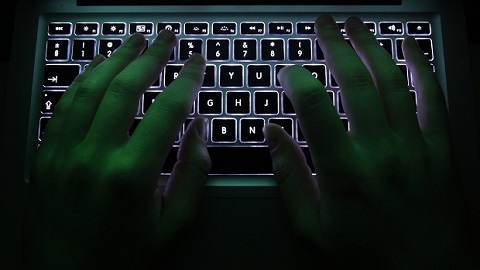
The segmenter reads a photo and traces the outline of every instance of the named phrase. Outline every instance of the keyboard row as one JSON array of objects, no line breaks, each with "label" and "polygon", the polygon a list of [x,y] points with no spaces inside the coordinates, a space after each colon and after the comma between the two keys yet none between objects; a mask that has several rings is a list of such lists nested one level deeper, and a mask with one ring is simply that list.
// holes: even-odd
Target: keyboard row
[{"label": "keyboard row", "polygon": [[[170,62],[178,60],[183,61],[187,60],[192,54],[197,53],[204,55],[208,61],[222,61],[226,62],[231,60],[251,62],[256,61],[303,61],[303,62],[315,60],[320,61],[325,61],[324,55],[320,47],[315,40],[304,38],[291,38],[287,39],[277,38],[252,39],[244,38],[233,39],[223,38],[213,38],[207,39],[185,38],[179,40],[178,47],[175,48],[170,58]],[[101,54],[108,58],[123,43],[123,39],[95,39],[91,38],[73,39],[58,38],[54,39],[48,39],[46,43],[45,58],[47,62],[65,62],[71,60],[77,62],[87,62],[92,60],[97,54]],[[405,60],[401,49],[401,45],[403,38],[392,39],[388,38],[377,38],[380,45],[395,59],[401,62]],[[430,62],[434,59],[432,42],[431,38],[415,38]]]},{"label": "keyboard row", "polygon": [[[279,64],[275,65],[263,64],[251,64],[246,66],[233,64],[215,65],[207,63],[202,88],[213,88],[218,87],[226,89],[247,87],[252,88],[282,88],[276,76],[281,69],[292,64]],[[46,64],[44,70],[43,87],[48,88],[66,88],[71,84],[77,75],[81,72],[82,66],[78,64]],[[338,84],[332,74],[327,68],[325,64],[305,64],[301,65],[306,69],[326,87],[338,88]],[[183,66],[180,64],[167,64],[159,77],[150,87],[151,89],[167,87],[177,78]],[[397,65],[404,75],[407,85],[413,85],[410,73],[406,64],[399,63]]]},{"label": "keyboard row", "polygon": [[[130,23],[120,22],[107,22],[103,23],[93,22],[79,22],[75,23],[67,22],[52,22],[49,24],[48,31],[49,36],[69,36],[73,34],[77,36],[96,36],[100,34],[106,36],[123,36],[127,34],[141,33],[148,36],[154,35],[156,26],[157,32],[167,29],[178,35],[182,34],[194,36],[199,35],[224,35],[228,36],[235,35],[254,35],[258,36],[265,35],[291,35],[295,34],[302,35],[315,35],[314,22],[300,22],[276,21],[274,22],[211,22],[187,22],[183,23],[177,22],[161,22],[157,23],[149,22],[134,22]],[[431,24],[426,21],[412,21],[404,23],[400,21],[383,21],[379,23],[366,21],[365,25],[369,28],[372,33],[387,36],[391,35],[398,36],[406,34],[416,36],[424,36],[431,35]],[[344,31],[344,22],[336,22],[343,33]]]},{"label": "keyboard row", "polygon": [[[222,115],[243,116],[264,116],[271,117],[279,115],[291,116],[296,114],[290,100],[284,92],[274,91],[254,91],[254,92],[239,90],[225,92],[219,91],[200,91],[197,98],[194,102],[189,115],[218,116]],[[41,112],[44,115],[52,114],[57,104],[66,90],[45,90],[42,97]],[[139,101],[137,115],[144,115],[154,102],[158,95],[162,93],[161,91],[148,91],[143,94]],[[340,90],[336,94],[331,90],[326,91],[332,101],[332,105],[337,107],[337,111],[341,115],[345,114]],[[416,105],[416,94],[414,90],[410,90],[413,100]]]},{"label": "keyboard row", "polygon": [[[209,119],[206,129],[207,131],[205,140],[206,138],[207,143],[220,144],[228,144],[241,143],[256,144],[265,143],[265,139],[262,130],[267,123],[273,123],[279,125],[291,136],[301,144],[305,144],[306,142],[298,122],[295,118],[281,117],[272,117],[268,118],[252,117],[237,118],[229,117],[214,117]],[[46,126],[51,117],[49,116],[39,118],[38,140],[41,141]],[[189,124],[194,118],[187,118],[178,134],[175,144],[179,143]],[[141,117],[136,117],[129,131],[129,135],[133,134],[136,128],[142,119]],[[349,129],[347,117],[342,117],[340,118],[344,125],[346,130]]]}]

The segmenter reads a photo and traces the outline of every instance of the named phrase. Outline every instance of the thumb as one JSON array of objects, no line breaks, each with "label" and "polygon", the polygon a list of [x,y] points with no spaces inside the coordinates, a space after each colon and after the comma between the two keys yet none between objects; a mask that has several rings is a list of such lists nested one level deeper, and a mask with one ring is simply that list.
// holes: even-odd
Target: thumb
[{"label": "thumb", "polygon": [[160,227],[164,234],[171,236],[181,229],[191,224],[195,217],[199,207],[206,181],[211,165],[211,161],[206,146],[204,138],[205,134],[205,118],[200,117],[193,120],[189,125],[181,143],[178,153],[176,163],[166,187],[163,196],[161,215],[162,215]]},{"label": "thumb", "polygon": [[296,142],[280,126],[273,124],[269,124],[264,127],[264,134],[268,145],[270,149],[274,174],[293,226],[295,231],[302,237],[312,240],[319,237],[315,235],[319,230],[320,226],[319,217],[319,199],[320,195],[319,188],[315,179],[312,175],[310,168],[302,151]]}]

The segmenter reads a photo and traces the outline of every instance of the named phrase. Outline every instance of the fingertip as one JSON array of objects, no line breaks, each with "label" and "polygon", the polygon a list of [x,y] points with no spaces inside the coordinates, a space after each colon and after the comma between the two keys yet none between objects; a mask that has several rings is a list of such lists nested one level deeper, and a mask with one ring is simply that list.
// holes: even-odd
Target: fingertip
[{"label": "fingertip", "polygon": [[91,69],[94,68],[107,59],[106,58],[105,56],[101,54],[97,54],[94,58],[90,63],[87,68]]},{"label": "fingertip", "polygon": [[336,23],[332,16],[328,14],[323,14],[319,16],[318,16],[315,22],[315,26],[317,29],[325,27],[335,27],[336,25]]},{"label": "fingertip", "polygon": [[206,60],[205,59],[201,54],[195,53],[189,57],[185,63],[185,65],[204,65],[206,64]]},{"label": "fingertip", "polygon": [[193,120],[193,121],[191,124],[192,126],[195,130],[197,137],[198,138],[204,142],[208,141],[207,140],[207,135],[206,131],[208,123],[208,119],[202,116],[200,116]]},{"label": "fingertip", "polygon": [[156,41],[158,42],[159,41],[166,43],[171,43],[176,41],[176,35],[171,31],[164,29],[163,29],[158,33]]},{"label": "fingertip", "polygon": [[289,85],[292,80],[292,78],[296,78],[292,81],[297,82],[298,80],[297,76],[299,76],[312,75],[309,71],[302,67],[295,65],[290,65],[283,68],[278,72],[277,77],[281,85],[285,87],[285,86]]},{"label": "fingertip", "polygon": [[279,136],[279,129],[281,129],[281,127],[275,124],[268,124],[264,126],[262,130],[266,141],[268,146],[272,149],[277,147],[279,142],[280,137]]}]

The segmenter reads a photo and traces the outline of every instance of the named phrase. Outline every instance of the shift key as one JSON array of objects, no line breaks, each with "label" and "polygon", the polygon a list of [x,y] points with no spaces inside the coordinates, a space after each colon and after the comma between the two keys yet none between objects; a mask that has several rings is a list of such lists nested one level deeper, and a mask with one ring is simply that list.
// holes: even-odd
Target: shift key
[{"label": "shift key", "polygon": [[68,87],[74,80],[80,72],[80,65],[76,64],[46,64],[44,72],[44,79],[43,83],[44,87]]}]

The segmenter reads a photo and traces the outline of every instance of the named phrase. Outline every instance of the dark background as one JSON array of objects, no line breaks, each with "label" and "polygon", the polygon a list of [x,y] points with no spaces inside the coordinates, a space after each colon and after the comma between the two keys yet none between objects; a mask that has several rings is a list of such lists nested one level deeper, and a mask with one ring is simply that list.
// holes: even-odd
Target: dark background
[{"label": "dark background", "polygon": [[[9,220],[12,219],[19,220],[19,217],[22,213],[17,212],[18,207],[9,207],[12,201],[16,201],[15,197],[17,193],[16,187],[10,187],[1,182],[2,176],[0,171],[0,194],[3,198],[0,198],[0,232],[3,232],[0,236],[0,269],[4,265],[18,265],[18,255],[17,251],[19,245],[16,233],[20,230],[12,227]],[[3,5],[0,9],[0,112],[0,134],[3,127],[1,122],[2,118],[3,106],[6,82],[10,57],[10,53],[12,46],[11,42],[14,17],[13,7],[17,4],[17,0],[7,0],[12,7],[7,9],[8,4]],[[468,34],[469,46],[473,83],[476,94],[476,104],[480,104],[480,33],[477,28],[479,24],[477,16],[478,13],[474,3],[479,0],[463,0],[465,9],[466,19],[466,26]],[[477,111],[477,130],[480,126],[480,111]],[[17,269],[17,267],[8,267],[2,269]],[[457,0],[436,0],[439,1],[459,1]],[[236,208],[233,212],[242,211]],[[288,0],[293,2],[296,0]],[[254,206],[251,210],[255,210]],[[321,2],[323,0],[316,0]],[[309,1],[316,2],[314,0]]]}]

